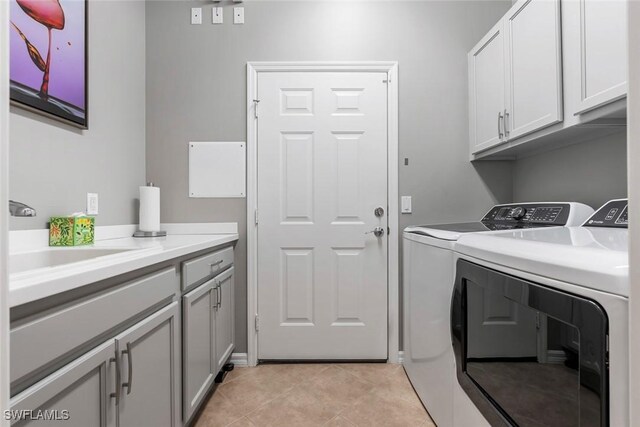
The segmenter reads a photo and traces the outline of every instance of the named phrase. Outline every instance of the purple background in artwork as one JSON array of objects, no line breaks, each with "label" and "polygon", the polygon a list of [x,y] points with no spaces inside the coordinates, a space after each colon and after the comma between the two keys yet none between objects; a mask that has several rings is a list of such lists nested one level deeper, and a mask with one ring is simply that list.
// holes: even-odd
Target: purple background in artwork
[{"label": "purple background in artwork", "polygon": [[[65,15],[65,27],[61,30],[52,29],[51,61],[50,70],[49,95],[60,99],[85,110],[85,0],[59,0]],[[42,84],[43,72],[38,69],[29,56],[25,43],[14,28],[10,25],[10,79],[35,89],[39,90]],[[48,39],[46,27],[29,17],[20,7],[15,0],[11,0],[10,11],[11,21],[23,32],[26,37],[38,50],[44,61],[46,61]]]}]

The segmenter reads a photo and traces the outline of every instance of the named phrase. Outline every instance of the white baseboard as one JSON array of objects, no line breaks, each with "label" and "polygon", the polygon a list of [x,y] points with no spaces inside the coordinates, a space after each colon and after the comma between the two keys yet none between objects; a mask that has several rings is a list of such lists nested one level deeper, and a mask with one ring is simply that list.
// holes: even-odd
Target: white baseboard
[{"label": "white baseboard", "polygon": [[561,364],[565,362],[567,358],[565,352],[561,350],[547,350],[547,363],[552,364]]},{"label": "white baseboard", "polygon": [[232,353],[230,360],[230,362],[239,367],[244,367],[248,366],[248,360],[247,353]]},{"label": "white baseboard", "polygon": [[404,351],[399,351],[398,354],[398,364],[403,364],[404,362]]}]

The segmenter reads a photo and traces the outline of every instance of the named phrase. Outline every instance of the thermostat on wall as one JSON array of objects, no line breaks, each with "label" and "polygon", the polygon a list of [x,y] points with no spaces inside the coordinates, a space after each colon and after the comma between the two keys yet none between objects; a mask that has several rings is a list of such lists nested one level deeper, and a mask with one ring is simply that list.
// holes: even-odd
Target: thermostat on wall
[{"label": "thermostat on wall", "polygon": [[246,167],[245,158],[246,142],[189,142],[189,197],[194,198],[244,198],[246,194]]}]

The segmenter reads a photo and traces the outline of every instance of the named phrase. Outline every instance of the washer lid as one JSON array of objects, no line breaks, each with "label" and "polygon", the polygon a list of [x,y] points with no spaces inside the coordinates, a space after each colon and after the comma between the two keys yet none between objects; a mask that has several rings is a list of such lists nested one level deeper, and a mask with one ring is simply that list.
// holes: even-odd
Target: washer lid
[{"label": "washer lid", "polygon": [[573,284],[628,297],[629,293],[629,283],[628,230],[619,228],[554,227],[490,233],[483,233],[462,235],[454,247],[458,253],[518,270]]},{"label": "washer lid", "polygon": [[467,223],[461,223],[439,224],[429,225],[411,226],[404,229],[406,233],[418,234],[444,240],[456,241],[462,234],[476,232],[490,231],[491,229],[481,222],[469,222]]}]

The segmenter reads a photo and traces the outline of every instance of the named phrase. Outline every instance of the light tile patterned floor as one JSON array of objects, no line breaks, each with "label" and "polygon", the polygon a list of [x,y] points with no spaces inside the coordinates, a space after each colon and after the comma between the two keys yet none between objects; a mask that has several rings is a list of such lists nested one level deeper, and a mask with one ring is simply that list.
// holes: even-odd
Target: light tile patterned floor
[{"label": "light tile patterned floor", "polygon": [[287,427],[325,426],[342,427],[367,426],[431,427],[435,426],[416,395],[400,364],[279,364],[263,365],[253,368],[236,368],[216,390],[207,403],[195,425],[201,427],[231,426],[236,427],[264,427],[268,426]]}]

